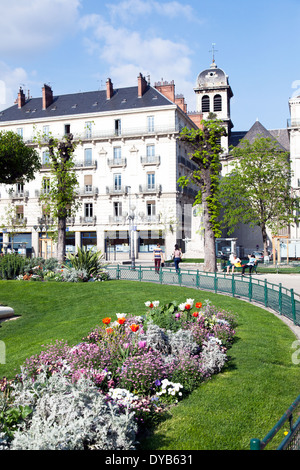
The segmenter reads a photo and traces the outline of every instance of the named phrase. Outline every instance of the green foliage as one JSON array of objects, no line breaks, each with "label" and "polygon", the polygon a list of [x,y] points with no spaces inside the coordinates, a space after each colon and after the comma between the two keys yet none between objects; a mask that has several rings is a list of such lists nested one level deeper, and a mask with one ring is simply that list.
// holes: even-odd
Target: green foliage
[{"label": "green foliage", "polygon": [[2,132],[0,134],[0,183],[9,184],[13,184],[17,182],[28,181],[34,179],[35,172],[39,170],[40,166],[39,156],[36,150],[25,145],[21,136],[12,131]]},{"label": "green foliage", "polygon": [[18,275],[22,274],[24,269],[25,263],[26,262],[24,258],[20,256],[12,254],[8,254],[1,257],[0,258],[0,279],[11,280],[15,279]]},{"label": "green foliage", "polygon": [[216,237],[221,237],[219,217],[221,207],[219,199],[219,179],[221,167],[219,158],[222,151],[219,138],[227,133],[222,125],[222,121],[214,119],[201,121],[202,128],[198,129],[190,129],[184,128],[181,133],[180,140],[186,142],[191,149],[191,160],[196,164],[197,169],[193,170],[191,177],[182,176],[178,181],[180,185],[184,187],[192,182],[200,188],[195,199],[195,205],[204,203],[207,207],[209,218],[209,227],[205,227],[206,230],[211,229]]},{"label": "green foliage", "polygon": [[[85,247],[81,248],[77,246],[77,253],[75,254],[68,253],[67,257],[67,261],[71,264],[71,267],[77,270],[85,270],[88,277],[95,276],[103,271],[104,266],[102,262],[104,257],[101,251],[90,250]],[[69,269],[68,263],[66,263],[66,269]]]},{"label": "green foliage", "polygon": [[264,233],[267,225],[275,236],[280,229],[297,220],[296,212],[299,207],[299,199],[291,194],[291,170],[287,152],[282,151],[278,148],[278,143],[270,138],[257,137],[251,145],[247,140],[243,141],[240,147],[236,147],[233,151],[234,164],[231,172],[221,180],[220,194],[224,211],[223,225],[228,228],[228,234],[232,233],[237,226],[242,223],[248,224],[252,227],[259,226]]},{"label": "green foliage", "polygon": [[13,439],[14,433],[18,428],[18,425],[28,417],[32,412],[31,408],[26,405],[24,406],[20,405],[15,407],[13,406],[9,406],[4,398],[0,402],[0,434],[3,433],[7,436],[9,440]]}]

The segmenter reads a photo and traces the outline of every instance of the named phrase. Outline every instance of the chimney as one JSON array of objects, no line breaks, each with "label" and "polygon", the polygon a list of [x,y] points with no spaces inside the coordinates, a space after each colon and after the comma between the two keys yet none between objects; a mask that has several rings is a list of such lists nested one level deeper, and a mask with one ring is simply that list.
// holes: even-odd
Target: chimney
[{"label": "chimney", "polygon": [[177,95],[175,98],[175,104],[176,104],[185,112],[183,113],[187,113],[187,104],[185,103],[185,99],[183,95]]},{"label": "chimney", "polygon": [[113,85],[110,78],[108,78],[106,82],[106,99],[108,100],[112,98],[114,92],[113,89]]},{"label": "chimney", "polygon": [[160,82],[156,82],[154,86],[157,90],[169,99],[170,101],[175,102],[175,87],[174,80],[170,81],[172,82],[163,81],[163,79],[162,78]]},{"label": "chimney", "polygon": [[43,110],[47,109],[47,107],[51,105],[53,101],[53,93],[51,87],[47,86],[49,85],[44,84],[44,86],[42,90],[42,108]]},{"label": "chimney", "polygon": [[18,102],[18,109],[23,108],[21,107],[25,105],[25,95],[21,87],[20,87],[18,95],[17,104]]},{"label": "chimney", "polygon": [[140,73],[138,77],[138,98],[141,98],[146,90],[148,85],[147,81],[146,81],[145,77],[143,77],[141,73]]}]

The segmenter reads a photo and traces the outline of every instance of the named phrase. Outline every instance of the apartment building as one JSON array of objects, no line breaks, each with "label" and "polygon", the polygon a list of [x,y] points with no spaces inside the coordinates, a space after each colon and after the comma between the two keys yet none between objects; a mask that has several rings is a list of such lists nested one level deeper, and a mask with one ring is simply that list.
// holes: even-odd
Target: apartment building
[{"label": "apartment building", "polygon": [[[39,147],[34,139],[39,133],[61,139],[70,132],[77,144],[75,152],[76,170],[79,184],[78,199],[81,204],[76,216],[67,220],[67,251],[75,252],[77,246],[96,247],[103,252],[108,260],[125,260],[130,258],[151,259],[153,247],[160,242],[168,258],[176,242],[184,246],[183,240],[191,235],[190,210],[196,192],[192,188],[180,189],[177,182],[180,176],[189,173],[192,164],[189,160],[187,147],[178,138],[182,127],[197,127],[192,118],[187,115],[182,98],[176,98],[174,83],[161,82],[153,86],[140,73],[136,86],[114,89],[112,81],[107,79],[106,90],[102,90],[56,96],[48,85],[44,85],[41,97],[35,98],[26,97],[24,91],[20,88],[16,103],[11,107],[0,112],[0,131],[11,130],[21,135],[27,145],[34,146],[39,153],[43,167],[30,183],[0,186],[0,246],[43,257],[56,256],[56,247],[50,233],[56,228],[52,220],[45,214],[41,195],[48,191],[51,176],[49,168],[49,155],[46,143]],[[16,221],[8,220],[8,212],[13,209]]]}]

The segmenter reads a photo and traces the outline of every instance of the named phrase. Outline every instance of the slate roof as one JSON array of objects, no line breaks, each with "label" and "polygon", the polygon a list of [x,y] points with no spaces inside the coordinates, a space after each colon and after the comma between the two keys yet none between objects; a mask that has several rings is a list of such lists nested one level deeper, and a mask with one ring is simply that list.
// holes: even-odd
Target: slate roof
[{"label": "slate roof", "polygon": [[175,104],[154,88],[150,86],[148,86],[142,97],[138,98],[138,86],[116,89],[110,101],[106,99],[106,90],[86,92],[54,96],[52,104],[45,110],[42,109],[42,97],[28,99],[24,105],[19,110],[17,104],[0,112],[0,122],[35,119],[67,116],[100,112],[109,112],[168,105]]},{"label": "slate roof", "polygon": [[237,147],[241,147],[241,142],[243,139],[248,140],[251,145],[257,137],[270,138],[278,142],[278,147],[283,151],[289,151],[289,142],[288,133],[287,129],[272,130],[268,130],[257,120],[250,129],[246,132],[234,133],[230,140],[230,145]]}]

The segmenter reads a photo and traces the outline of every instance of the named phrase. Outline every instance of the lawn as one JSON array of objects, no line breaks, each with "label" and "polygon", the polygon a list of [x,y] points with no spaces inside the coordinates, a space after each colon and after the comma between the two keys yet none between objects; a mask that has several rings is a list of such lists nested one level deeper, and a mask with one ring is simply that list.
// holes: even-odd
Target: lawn
[{"label": "lawn", "polygon": [[0,364],[0,376],[13,377],[26,358],[39,352],[43,346],[57,339],[67,340],[70,345],[76,344],[106,317],[119,312],[141,314],[145,312],[144,302],[148,300],[158,300],[162,303],[174,300],[183,301],[189,297],[202,302],[208,299],[215,305],[223,309],[238,313],[238,325],[235,343],[229,351],[230,361],[223,372],[202,385],[183,401],[170,410],[170,417],[158,426],[154,434],[141,441],[141,448],[148,450],[224,450],[249,449],[250,439],[264,437],[299,394],[300,376],[300,366],[292,363],[293,344],[295,337],[288,327],[271,313],[241,300],[189,288],[123,281],[114,281],[95,283],[73,283],[0,281],[0,304],[12,306],[19,318],[0,324],[0,340],[6,344],[6,364]]}]

